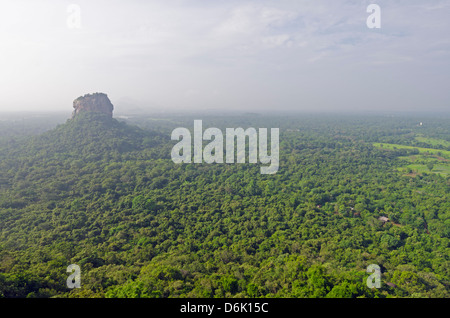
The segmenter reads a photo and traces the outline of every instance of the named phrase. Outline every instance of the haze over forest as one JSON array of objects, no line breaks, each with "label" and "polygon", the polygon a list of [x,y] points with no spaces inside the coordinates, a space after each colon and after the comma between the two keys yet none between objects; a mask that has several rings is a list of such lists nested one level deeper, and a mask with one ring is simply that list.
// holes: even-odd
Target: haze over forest
[{"label": "haze over forest", "polygon": [[196,110],[242,110],[251,111],[274,110],[323,111],[449,111],[450,43],[448,36],[450,29],[450,1],[375,1],[381,9],[381,28],[369,29],[366,24],[368,16],[367,6],[374,1],[303,1],[299,0],[163,1],[8,1],[3,1],[0,13],[0,111],[65,111],[77,96],[90,92],[107,92],[118,112],[129,107],[147,111]]}]

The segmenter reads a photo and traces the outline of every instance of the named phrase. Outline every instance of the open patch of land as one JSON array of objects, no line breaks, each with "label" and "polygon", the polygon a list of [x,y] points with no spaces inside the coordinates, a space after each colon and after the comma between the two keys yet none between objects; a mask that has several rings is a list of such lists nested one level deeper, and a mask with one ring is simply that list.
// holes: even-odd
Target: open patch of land
[{"label": "open patch of land", "polygon": [[[391,151],[404,149],[412,151],[414,153],[404,156],[399,156],[398,158],[405,161],[406,165],[398,168],[399,171],[402,171],[411,176],[424,173],[436,173],[445,176],[450,175],[450,151],[441,149],[418,147],[397,144],[385,143],[373,143],[373,146],[379,149],[383,149]],[[422,137],[416,137],[416,140],[427,143],[431,145],[437,145],[447,146],[448,141],[444,140]]]}]

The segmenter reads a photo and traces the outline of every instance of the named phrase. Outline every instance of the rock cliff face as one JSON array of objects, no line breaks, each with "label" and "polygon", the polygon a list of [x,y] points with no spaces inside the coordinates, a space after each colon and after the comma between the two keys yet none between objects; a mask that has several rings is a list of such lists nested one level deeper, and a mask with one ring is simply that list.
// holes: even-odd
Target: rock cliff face
[{"label": "rock cliff face", "polygon": [[72,119],[78,114],[82,112],[93,112],[102,113],[112,117],[113,109],[114,109],[113,105],[105,93],[95,93],[93,94],[88,94],[81,96],[74,100],[73,105],[74,110],[72,114]]}]

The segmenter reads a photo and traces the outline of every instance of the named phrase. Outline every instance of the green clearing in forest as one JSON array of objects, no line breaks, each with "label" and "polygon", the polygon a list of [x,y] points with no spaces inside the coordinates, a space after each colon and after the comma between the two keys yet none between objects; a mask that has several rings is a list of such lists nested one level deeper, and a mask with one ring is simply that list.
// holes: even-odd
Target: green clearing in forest
[{"label": "green clearing in forest", "polygon": [[397,144],[383,143],[373,143],[373,146],[377,148],[384,149],[396,150],[397,149],[405,149],[412,150],[417,149],[421,154],[423,153],[427,153],[436,155],[444,157],[448,159],[450,159],[450,151],[438,149],[409,146]]},{"label": "green clearing in forest", "polygon": [[[450,175],[450,151],[438,149],[418,147],[408,146],[396,144],[382,143],[373,143],[374,147],[381,149],[393,150],[400,149],[406,149],[410,150],[417,149],[419,154],[404,156],[398,156],[399,159],[409,162],[410,164],[398,168],[399,171],[405,172],[408,174],[435,173],[444,176]],[[432,138],[424,138],[429,142]]]},{"label": "green clearing in forest", "polygon": [[420,136],[414,138],[417,140],[417,141],[429,144],[433,146],[437,146],[450,147],[450,142],[446,140],[441,139],[431,138]]}]

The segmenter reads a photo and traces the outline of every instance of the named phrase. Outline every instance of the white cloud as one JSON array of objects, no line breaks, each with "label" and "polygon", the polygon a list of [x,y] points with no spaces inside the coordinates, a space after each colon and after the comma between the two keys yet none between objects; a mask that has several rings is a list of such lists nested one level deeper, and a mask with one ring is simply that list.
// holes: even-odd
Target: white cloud
[{"label": "white cloud", "polygon": [[262,32],[266,32],[270,31],[270,28],[278,27],[282,27],[287,23],[296,18],[297,13],[290,11],[282,10],[271,7],[258,6],[253,4],[251,5],[243,5],[233,10],[229,18],[218,26],[215,31],[218,36],[232,36],[237,34],[250,35],[256,35]]},{"label": "white cloud", "polygon": [[[378,30],[369,30],[366,26],[366,7],[371,1],[248,0],[230,1],[95,1],[77,0],[81,9],[82,29],[68,30],[66,7],[71,1],[4,1],[0,15],[0,84],[3,89],[0,98],[0,105],[17,104],[33,107],[36,100],[45,101],[52,90],[54,101],[47,104],[63,104],[84,93],[103,90],[113,96],[132,96],[140,100],[154,100],[158,103],[176,107],[207,104],[211,107],[244,107],[251,103],[267,108],[282,102],[286,108],[323,102],[323,107],[336,107],[349,104],[353,95],[357,96],[352,101],[363,101],[369,87],[378,87],[381,93],[385,90],[384,99],[387,103],[415,102],[423,99],[414,95],[440,85],[434,82],[450,81],[450,43],[447,39],[450,28],[448,1],[377,1],[382,10],[382,27]],[[449,92],[433,89],[434,95],[430,100],[438,105],[448,105]],[[391,98],[391,91],[384,83],[394,76],[397,80],[395,85],[401,97]],[[321,95],[325,85],[336,87],[326,100]],[[346,83],[354,84],[354,93],[341,93],[350,88]],[[410,90],[411,85],[422,86],[421,90]],[[331,99],[335,105],[325,105]]]},{"label": "white cloud", "polygon": [[291,39],[290,35],[286,34],[281,34],[279,35],[275,35],[262,37],[261,40],[263,47],[269,49],[281,46],[291,47],[293,43],[290,39]]}]

